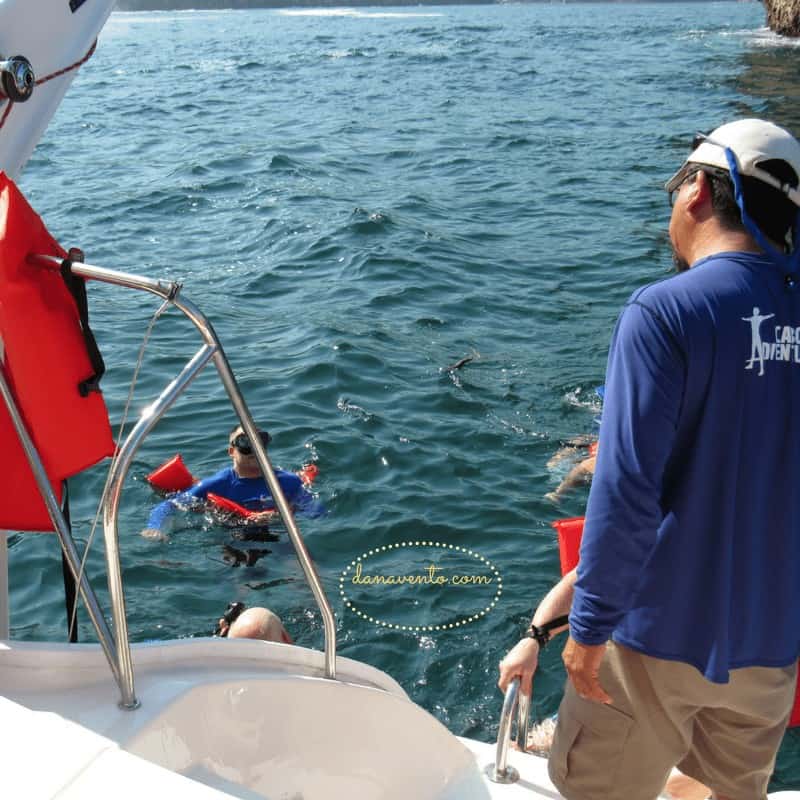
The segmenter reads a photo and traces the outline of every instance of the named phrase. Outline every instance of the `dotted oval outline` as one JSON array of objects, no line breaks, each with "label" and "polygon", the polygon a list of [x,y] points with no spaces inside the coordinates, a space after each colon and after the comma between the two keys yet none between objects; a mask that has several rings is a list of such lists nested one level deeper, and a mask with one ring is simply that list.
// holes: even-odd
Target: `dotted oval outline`
[{"label": "dotted oval outline", "polygon": [[[458,628],[483,617],[495,607],[502,593],[502,577],[498,569],[487,559],[471,549],[455,545],[429,541],[414,541],[387,545],[367,551],[353,561],[342,571],[339,581],[339,592],[345,606],[359,617],[382,627],[405,631],[418,632],[427,632],[440,631]],[[492,600],[486,608],[475,614],[452,623],[424,626],[400,625],[382,620],[361,612],[350,600],[344,592],[344,582],[347,575],[359,562],[364,562],[371,556],[384,552],[405,547],[434,547],[442,549],[463,552],[485,563],[497,578],[498,588]]]}]

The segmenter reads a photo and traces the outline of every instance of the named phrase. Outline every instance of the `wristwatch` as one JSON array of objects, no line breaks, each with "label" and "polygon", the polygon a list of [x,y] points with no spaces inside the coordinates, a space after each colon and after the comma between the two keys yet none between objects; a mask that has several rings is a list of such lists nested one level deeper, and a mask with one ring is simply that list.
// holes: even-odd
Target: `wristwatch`
[{"label": "wristwatch", "polygon": [[569,619],[568,615],[563,615],[543,624],[542,626],[537,626],[532,623],[525,634],[524,638],[531,638],[535,639],[541,648],[544,648],[550,640],[550,633],[553,629],[561,627],[567,624]]}]

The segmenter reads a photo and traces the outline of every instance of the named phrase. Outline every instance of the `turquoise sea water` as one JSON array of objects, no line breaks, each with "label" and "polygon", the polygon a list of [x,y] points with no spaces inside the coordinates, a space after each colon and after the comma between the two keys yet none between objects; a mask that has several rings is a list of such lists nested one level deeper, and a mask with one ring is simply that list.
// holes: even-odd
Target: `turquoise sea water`
[{"label": "turquoise sea water", "polygon": [[[495,684],[497,662],[518,637],[534,604],[558,578],[558,555],[551,520],[581,514],[587,491],[579,490],[556,507],[542,497],[559,479],[546,463],[563,439],[593,432],[609,337],[617,312],[633,288],[663,276],[670,265],[664,181],[680,164],[692,134],[740,115],[764,115],[800,131],[797,48],[765,31],[763,6],[755,3],[458,6],[334,11],[252,11],[114,14],[25,171],[20,185],[63,245],[83,247],[90,263],[184,281],[184,292],[211,317],[257,419],[274,434],[273,460],[288,469],[314,459],[321,470],[316,486],[330,514],[300,523],[338,615],[340,653],[386,669],[421,704],[457,733],[490,741],[501,707]],[[321,621],[284,535],[255,567],[231,568],[221,556],[231,533],[204,515],[188,515],[166,545],[138,537],[154,498],[142,476],[178,451],[197,475],[207,475],[225,463],[226,436],[235,419],[210,371],[178,403],[140,452],[124,497],[121,533],[130,627],[135,640],[204,635],[231,599],[273,607],[300,645],[322,647]],[[25,639],[64,637],[60,566],[53,537],[17,536],[11,539],[12,634]],[[118,424],[153,299],[92,285],[92,322],[110,369],[103,383],[112,418]],[[360,588],[364,615],[421,631],[381,626],[345,608],[339,593],[341,573],[370,549],[388,547],[363,564],[377,574],[419,574],[432,564],[443,573],[486,574],[492,586]],[[159,321],[145,356],[133,406],[145,406],[199,345],[189,325],[171,313]],[[74,482],[72,509],[77,537],[87,540],[103,475],[96,470]],[[536,715],[555,712],[563,678],[557,646],[546,652],[536,685]],[[773,788],[800,787],[800,739],[787,734]],[[89,558],[89,571],[103,581],[102,545],[98,534]],[[481,614],[463,626],[436,631],[434,627]],[[458,370],[445,369],[465,356],[473,359]],[[81,638],[93,635],[81,617]]]}]

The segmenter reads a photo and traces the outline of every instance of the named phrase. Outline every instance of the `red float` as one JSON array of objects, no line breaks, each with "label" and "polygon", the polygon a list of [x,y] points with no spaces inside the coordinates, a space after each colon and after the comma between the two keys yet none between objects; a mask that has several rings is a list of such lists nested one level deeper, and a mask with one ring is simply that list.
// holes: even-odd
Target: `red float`
[{"label": "red float", "polygon": [[166,492],[174,492],[183,491],[191,487],[196,481],[188,469],[180,454],[176,454],[148,475],[146,479],[153,487]]},{"label": "red float", "polygon": [[[243,517],[249,517],[257,513],[264,513],[266,512],[258,512],[248,509],[241,505],[229,499],[211,492],[205,496],[208,501],[221,510],[230,512]],[[271,510],[266,513],[276,513]]]},{"label": "red float", "polygon": [[578,565],[580,544],[585,517],[572,518],[554,521],[551,526],[556,530],[558,537],[561,572],[564,576]]}]

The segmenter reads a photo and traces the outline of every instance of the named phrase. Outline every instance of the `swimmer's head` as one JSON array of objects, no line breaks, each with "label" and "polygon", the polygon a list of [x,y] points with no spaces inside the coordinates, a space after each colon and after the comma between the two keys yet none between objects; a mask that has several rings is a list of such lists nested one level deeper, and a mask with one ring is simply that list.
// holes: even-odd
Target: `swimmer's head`
[{"label": "swimmer's head", "polygon": [[[233,449],[237,450],[244,455],[252,455],[254,451],[250,439],[243,430],[240,424],[233,429],[229,435],[229,451]],[[272,439],[269,433],[259,429],[258,433],[262,444],[266,448]]]},{"label": "swimmer's head", "polygon": [[[240,477],[256,477],[261,474],[253,447],[249,437],[244,432],[241,425],[237,425],[231,431],[228,438],[229,443],[228,452],[232,459],[234,469]],[[258,430],[259,435],[262,445],[266,448],[272,439],[267,431]]]},{"label": "swimmer's head", "polygon": [[231,625],[228,631],[228,638],[250,638],[292,644],[291,639],[278,616],[267,608],[253,607],[242,612]]}]

